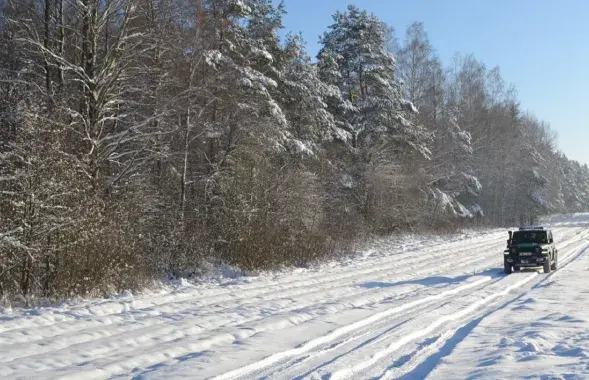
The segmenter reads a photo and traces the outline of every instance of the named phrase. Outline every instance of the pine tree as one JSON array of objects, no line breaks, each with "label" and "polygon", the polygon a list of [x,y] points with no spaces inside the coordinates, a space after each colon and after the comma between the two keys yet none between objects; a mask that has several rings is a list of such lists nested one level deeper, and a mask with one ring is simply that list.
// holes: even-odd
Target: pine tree
[{"label": "pine tree", "polygon": [[351,103],[346,119],[352,130],[354,148],[368,147],[377,143],[385,135],[395,141],[395,148],[400,152],[418,151],[421,155],[427,155],[428,151],[424,141],[425,137],[420,129],[411,122],[416,111],[415,107],[404,98],[400,83],[395,76],[395,60],[386,47],[387,27],[375,16],[350,5],[345,13],[338,12],[333,17],[335,22],[322,37],[322,47],[318,55],[319,60],[333,59],[337,66],[330,62],[321,62],[320,66],[332,70],[336,68],[340,74],[336,77],[327,73],[322,74],[323,78],[330,76],[336,81],[327,83],[337,86],[345,99]]},{"label": "pine tree", "polygon": [[310,57],[306,54],[301,35],[288,36],[284,50],[284,62],[280,77],[280,103],[289,121],[289,129],[293,139],[293,149],[298,153],[312,154],[318,150],[323,142],[332,138],[335,132],[335,122],[325,101],[331,90],[319,79],[316,67],[312,65]]}]

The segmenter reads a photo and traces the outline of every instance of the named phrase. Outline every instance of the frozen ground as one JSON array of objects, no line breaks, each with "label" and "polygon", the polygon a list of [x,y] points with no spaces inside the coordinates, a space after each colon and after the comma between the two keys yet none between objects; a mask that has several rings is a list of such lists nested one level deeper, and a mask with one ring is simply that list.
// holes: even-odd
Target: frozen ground
[{"label": "frozen ground", "polygon": [[502,272],[502,254],[507,236],[506,231],[492,231],[449,239],[417,240],[400,245],[385,241],[376,244],[356,261],[310,269],[229,280],[220,284],[184,285],[155,294],[87,302],[73,306],[5,311],[0,314],[0,374],[3,379],[55,378],[218,379],[347,379],[396,378],[417,379],[427,377],[438,379],[469,378],[589,378],[589,254],[589,215],[575,215],[552,220],[555,238],[558,242],[560,270],[549,275],[528,271],[505,276]]}]

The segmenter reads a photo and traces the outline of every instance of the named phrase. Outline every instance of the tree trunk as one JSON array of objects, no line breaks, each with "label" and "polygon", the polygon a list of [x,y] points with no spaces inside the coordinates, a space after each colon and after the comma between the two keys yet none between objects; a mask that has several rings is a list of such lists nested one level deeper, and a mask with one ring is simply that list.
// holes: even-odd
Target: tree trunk
[{"label": "tree trunk", "polygon": [[186,196],[187,180],[187,172],[189,152],[190,132],[190,115],[189,111],[187,111],[185,119],[184,149],[183,156],[183,163],[181,181],[180,213],[180,217],[182,225],[184,225],[185,219]]},{"label": "tree trunk", "polygon": [[46,51],[44,55],[45,79],[45,84],[47,93],[48,103],[49,105],[51,102],[51,98],[53,93],[52,74],[52,70],[50,62],[50,57],[48,51],[51,51],[52,48],[50,31],[51,17],[51,0],[45,0],[44,19],[44,40],[43,45]]},{"label": "tree trunk", "polygon": [[[58,42],[57,40],[58,48],[58,55],[62,58],[64,54],[65,34],[64,18],[63,7],[63,0],[57,0],[59,5],[58,12],[59,12],[58,17],[59,22],[58,35]],[[64,77],[62,64],[58,62],[58,71],[57,78],[59,86],[59,92],[63,91],[64,81]]]}]

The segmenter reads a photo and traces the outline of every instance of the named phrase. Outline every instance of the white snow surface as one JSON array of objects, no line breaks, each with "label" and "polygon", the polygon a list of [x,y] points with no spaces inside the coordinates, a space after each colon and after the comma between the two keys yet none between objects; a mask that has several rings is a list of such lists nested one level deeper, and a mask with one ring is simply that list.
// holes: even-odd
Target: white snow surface
[{"label": "white snow surface", "polygon": [[2,379],[261,379],[424,379],[589,378],[589,214],[552,217],[551,222],[559,251],[559,270],[546,275],[532,269],[505,276],[502,271],[502,256],[507,237],[505,230],[466,233],[444,238],[383,239],[373,243],[359,255],[344,262],[334,262],[313,268],[290,270],[195,284],[185,281],[161,291],[102,300],[88,300],[75,305],[0,311],[0,374]]}]

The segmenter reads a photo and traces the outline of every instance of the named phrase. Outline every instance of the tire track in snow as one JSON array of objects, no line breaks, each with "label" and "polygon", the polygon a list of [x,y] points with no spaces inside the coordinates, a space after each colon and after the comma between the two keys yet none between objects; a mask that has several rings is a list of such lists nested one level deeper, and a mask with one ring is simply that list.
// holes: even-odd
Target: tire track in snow
[{"label": "tire track in snow", "polygon": [[[183,303],[189,300],[200,303],[194,306],[202,307],[211,305],[222,300],[230,302],[245,298],[262,297],[285,289],[302,288],[316,285],[323,279],[339,279],[335,275],[343,273],[341,279],[353,277],[349,272],[349,266],[339,266],[333,269],[324,269],[303,275],[303,281],[300,276],[294,275],[292,279],[271,283],[237,285],[228,290],[219,290],[219,286],[214,286],[208,289],[179,294],[169,294],[153,298],[137,300],[127,303],[119,301],[107,301],[101,302],[97,305],[74,307],[68,310],[69,315],[57,314],[57,322],[46,319],[46,315],[41,316],[31,315],[26,315],[26,321],[17,318],[10,322],[5,322],[0,325],[0,333],[16,330],[32,329],[37,327],[44,328],[60,324],[65,324],[83,317],[107,317],[115,315],[126,315],[130,313],[138,313],[179,303]],[[376,259],[368,261],[354,268],[357,275],[359,268],[366,274],[373,273],[375,268],[379,271],[385,271],[391,269],[382,265],[394,264],[400,260],[409,259],[415,259],[415,252],[422,251],[429,255],[451,250],[453,246],[460,246],[465,239],[460,238],[455,241],[440,244],[434,247],[424,247],[395,252]],[[482,237],[490,238],[497,233],[492,233]],[[479,245],[489,244],[488,240],[482,241]],[[321,280],[316,283],[312,282],[317,278]]]},{"label": "tire track in snow", "polygon": [[[513,277],[518,278],[525,277],[516,284],[501,290],[469,305],[456,312],[437,319],[421,329],[400,339],[380,350],[369,359],[354,366],[331,373],[330,379],[344,379],[353,378],[353,374],[359,371],[365,371],[380,362],[386,361],[390,362],[401,357],[408,357],[412,358],[398,368],[390,369],[381,377],[387,379],[398,378],[403,376],[445,344],[454,334],[456,330],[464,326],[484,313],[490,313],[497,308],[480,310],[486,304],[490,304],[512,291],[522,287],[536,279],[540,283],[559,272],[557,271],[547,275],[540,275],[539,271],[526,274],[522,273]],[[586,240],[587,233],[573,243],[561,248],[559,248],[570,252],[562,258],[562,268],[585,252],[589,244]],[[430,338],[423,342],[420,348],[409,353],[396,352],[405,345],[422,337]],[[436,331],[444,325],[455,321],[458,323],[444,329],[431,339],[428,335]],[[525,292],[518,292],[509,302],[520,296]],[[510,279],[513,275],[505,277]],[[394,353],[396,357],[390,357]],[[509,292],[504,291],[509,288]]]},{"label": "tire track in snow", "polygon": [[[446,331],[439,335],[433,344],[424,346],[417,352],[411,353],[411,360],[400,368],[389,368],[380,378],[385,379],[412,378],[411,374],[416,368],[430,357],[434,355],[441,356],[440,350],[457,334],[459,330],[465,327],[468,323],[472,323],[473,318],[460,326]],[[585,254],[589,249],[589,242],[581,242],[572,249],[570,254],[564,257],[559,263],[559,269],[544,276],[532,286],[532,289],[537,287],[560,274],[562,269],[564,269]],[[513,302],[522,296],[524,292],[495,308],[490,310],[486,310],[482,316],[475,318],[481,320],[485,317]]]},{"label": "tire track in snow", "polygon": [[[476,246],[461,250],[452,251],[450,247],[464,244],[464,239],[457,242],[442,244],[432,251],[427,249],[423,250],[426,252],[418,257],[427,257],[427,259],[419,260],[413,260],[413,267],[406,268],[408,262],[402,262],[402,257],[406,257],[409,260],[413,259],[415,255],[419,255],[419,251],[401,254],[392,255],[381,260],[378,260],[378,264],[363,266],[365,271],[362,275],[373,280],[376,278],[370,277],[378,273],[384,273],[382,275],[390,278],[397,273],[391,272],[391,268],[383,268],[382,262],[393,264],[393,262],[401,262],[401,264],[395,266],[403,270],[419,268],[425,268],[432,264],[437,262],[436,260],[443,256],[447,256],[451,259],[443,266],[437,265],[436,268],[440,272],[446,269],[446,267],[452,267],[455,262],[464,264],[465,267],[477,261],[477,259],[465,264],[465,260],[460,260],[463,254],[469,251],[476,250],[484,251],[488,248],[497,244],[494,240],[490,242],[486,240]],[[164,333],[171,334],[172,341],[167,341],[173,344],[168,345],[169,350],[162,355],[156,355],[147,361],[153,363],[154,359],[161,360],[168,360],[172,357],[179,355],[179,353],[184,352],[183,347],[176,347],[182,345],[182,339],[190,338],[189,340],[195,337],[189,334],[200,334],[195,330],[199,327],[194,326],[194,329],[189,329],[182,331],[173,329],[161,330],[160,333]],[[350,285],[348,280],[358,279],[357,274],[353,273],[357,276],[346,276],[345,274],[349,272],[350,267],[344,267],[340,270],[334,272],[337,274],[345,273],[342,278],[323,282],[319,284],[313,284],[312,286],[318,286],[328,287],[338,282],[344,282],[346,287]],[[67,365],[67,357],[65,361],[59,360],[47,360],[44,364],[42,360],[35,360],[43,358],[36,358],[32,357],[26,361],[39,362],[40,366],[45,365],[51,369],[55,369],[55,367],[63,364]],[[147,348],[142,342],[131,342],[125,349],[132,350],[137,349],[139,350]],[[217,336],[214,344],[228,344],[235,340],[230,339],[226,341]],[[279,289],[271,289],[266,293],[272,294],[276,299],[278,294],[284,296],[285,293],[281,293]],[[419,273],[412,273],[413,277],[417,274],[433,274],[437,272],[427,269]],[[113,345],[102,347],[107,351],[114,348],[116,351],[117,345],[113,341]],[[241,297],[245,298],[249,297],[245,289],[237,289],[239,293],[243,293]],[[82,351],[85,349],[83,345],[79,347],[64,347],[64,349],[74,349]],[[88,353],[83,354],[85,361],[90,357],[91,361],[94,357]],[[500,253],[493,252],[489,257],[501,257]],[[306,278],[325,276],[321,272]],[[137,358],[136,362],[143,366],[145,362]],[[120,364],[110,361],[113,369]],[[193,350],[198,346],[190,342],[189,345]],[[121,372],[125,372],[125,367],[129,370],[126,365],[120,368]],[[132,361],[132,355],[123,355]],[[189,310],[196,305],[192,304],[186,308]],[[149,345],[156,349],[160,346],[155,346],[159,341],[153,345]],[[435,255],[431,252],[441,252],[441,255]],[[263,300],[259,300],[251,305],[259,304]],[[129,339],[129,337],[121,336],[121,340],[125,339]],[[265,284],[256,287],[259,289],[263,288]],[[17,363],[11,363],[17,367],[12,369],[18,369]],[[482,257],[477,255],[478,261],[485,261],[479,259]],[[319,290],[307,290],[317,293]],[[304,285],[308,288],[314,289],[309,285]],[[141,321],[130,321],[130,323],[136,323]],[[492,238],[492,236],[487,235],[486,239]],[[113,355],[107,355],[107,357],[113,358]],[[195,320],[197,323],[199,317],[197,316]],[[89,343],[95,342],[95,340],[90,340]],[[97,326],[99,329],[105,326]],[[293,285],[298,282],[292,281]],[[251,322],[251,320],[244,320],[247,322]],[[214,302],[208,305],[215,305]],[[179,340],[177,343],[172,340]],[[485,255],[484,259],[489,258]],[[503,240],[503,237],[497,240]],[[133,354],[132,351],[127,353]],[[399,297],[399,293],[395,296]],[[109,363],[108,360],[104,363]],[[229,300],[227,303],[233,301]],[[301,293],[303,296],[305,293]]]},{"label": "tire track in snow", "polygon": [[439,327],[448,322],[458,320],[471,314],[483,306],[490,303],[495,300],[508,294],[512,291],[520,287],[534,279],[538,275],[537,271],[536,273],[528,275],[516,283],[500,291],[490,295],[473,303],[457,312],[449,315],[444,316],[436,320],[428,326],[403,337],[386,347],[386,350],[380,350],[369,359],[353,366],[353,367],[332,373],[330,379],[335,380],[355,378],[353,377],[396,351],[406,344],[419,338],[424,337],[433,332]]},{"label": "tire track in snow", "polygon": [[[153,365],[156,357],[176,355],[180,353],[184,355],[195,352],[200,352],[203,347],[198,348],[190,344],[188,346],[178,347],[175,343],[169,346],[165,345],[158,347],[157,352],[145,352],[138,356],[128,357],[129,363],[133,362],[136,366],[138,362],[144,365]],[[105,374],[110,376],[118,370],[122,366],[131,370],[132,365],[119,362],[107,362],[105,363],[96,363],[95,368],[100,368]],[[483,282],[489,281],[491,277],[478,280],[473,283],[461,285],[457,288],[447,291],[442,294],[434,295],[435,299],[440,299],[450,294],[464,291],[468,288],[478,286]],[[92,378],[91,376],[96,373],[95,369],[88,372],[77,372],[71,375],[75,378],[80,375],[84,378]],[[423,298],[416,296],[417,299],[415,304],[405,306],[407,309],[416,307],[426,302],[422,300],[429,298]],[[234,341],[229,337],[231,343]]]},{"label": "tire track in snow", "polygon": [[311,340],[298,347],[272,355],[262,360],[215,377],[214,380],[225,380],[237,378],[250,375],[253,372],[268,367],[285,359],[292,358],[298,355],[309,353],[318,347],[333,342],[337,339],[359,329],[373,324],[390,316],[404,312],[411,311],[418,306],[443,299],[446,297],[455,295],[467,290],[478,286],[491,280],[491,277],[487,277],[451,290],[427,297],[396,307],[392,308],[359,321],[339,328],[326,335]]},{"label": "tire track in snow", "polygon": [[[128,343],[117,347],[107,345],[107,349],[100,347],[84,350],[82,345],[78,350],[76,347],[85,343],[93,343],[93,345],[104,339],[117,338],[119,334],[104,336],[106,330],[102,326],[96,336],[91,334],[84,339],[84,330],[74,337],[80,342],[68,345],[67,339],[63,341],[56,337],[40,343],[41,352],[35,352],[34,347],[27,343],[21,346],[11,347],[5,355],[0,355],[1,361],[12,361],[13,367],[22,362],[15,359],[25,359],[24,364],[32,360],[36,360],[36,356],[49,352],[54,352],[53,357],[58,356],[57,350],[75,350],[81,352],[86,356],[93,354],[99,357],[106,353],[110,356],[117,356],[125,352],[132,351],[140,346],[144,348],[157,345],[182,338],[194,337],[206,330],[197,325],[203,316],[199,316],[182,321],[184,325],[188,325],[192,327],[181,329],[175,329],[173,324],[167,323],[159,330],[153,331],[152,326],[143,326],[139,320],[140,328],[133,330],[121,330],[119,335],[142,335],[138,338],[127,339]],[[365,301],[363,297],[357,298],[347,290],[345,297],[338,299],[326,299],[325,290],[321,289],[316,292],[322,296],[319,303],[311,303],[312,307],[326,303],[337,304],[319,315],[345,310],[350,304],[356,307],[365,306],[368,302],[372,303],[379,302],[386,298],[393,296],[397,299],[409,293],[413,293],[416,289],[410,289],[401,293],[385,292],[379,297],[371,297]],[[489,258],[480,256],[470,260],[462,260],[460,266],[452,262],[436,267],[433,271],[427,266],[411,275],[432,274],[441,273],[444,269],[466,267],[471,264]],[[239,324],[233,326],[238,329],[247,328],[246,324],[259,320],[268,319],[268,315],[263,317],[239,320]],[[280,310],[276,317],[283,315],[283,320],[290,320],[294,319],[289,314],[290,310]],[[240,332],[233,332],[234,340],[247,338],[247,334]],[[312,315],[298,320],[296,324],[303,323],[318,316]],[[215,334],[207,337],[203,337],[203,340],[216,340]],[[361,293],[374,293],[374,290],[368,289]],[[218,318],[218,314],[214,312],[210,315]],[[295,308],[303,308],[308,306],[299,305]],[[164,324],[159,320],[155,320],[159,324]],[[18,357],[26,352],[26,356]],[[396,273],[389,273],[390,277]],[[227,333],[218,332],[219,335]],[[285,324],[289,325],[293,322]]]},{"label": "tire track in snow", "polygon": [[[277,292],[268,291],[273,298],[259,298],[254,296],[252,300],[237,304],[241,308],[248,305],[253,307],[262,303],[267,304],[274,300],[286,299],[288,303],[294,303],[293,307],[280,309],[279,311],[290,311],[311,306],[314,303],[298,304],[297,299],[313,294],[320,295],[319,299],[325,299],[325,288],[332,292],[336,289],[349,287],[351,283],[342,280],[350,278],[360,281],[370,280],[375,281],[386,279],[406,271],[409,263],[395,261],[394,265],[389,267],[379,267],[377,271],[365,273],[355,271],[344,278],[337,278],[310,285],[306,283],[294,288],[287,288]],[[6,331],[0,334],[4,339],[23,344],[70,334],[74,334],[79,337],[81,333],[91,333],[98,329],[104,336],[109,325],[119,325],[126,332],[132,331],[124,323],[129,321],[123,316],[117,318],[110,316],[81,321],[76,324],[64,324],[64,329],[53,329],[49,326],[40,327],[40,333],[30,328],[13,331]],[[173,313],[177,315],[185,311],[213,306],[216,310],[210,315],[217,320],[216,324],[207,329],[203,327],[203,331],[222,326],[221,317],[222,309],[236,310],[236,298],[214,304],[204,304],[197,300],[186,303],[180,308],[174,309]],[[133,319],[132,324],[138,324],[137,329],[147,328],[168,322],[158,314],[152,312]],[[432,261],[439,259],[439,255],[428,254],[420,257],[424,259],[413,263],[414,266],[408,268],[428,268]],[[466,261],[462,260],[458,266],[452,263],[445,264],[437,267],[432,273],[439,273],[443,269],[450,267],[462,267],[487,258],[478,256],[476,260]],[[464,250],[466,252],[475,249],[483,250],[499,243],[492,241]],[[353,294],[366,294],[374,290],[366,289]],[[44,342],[40,342],[47,351],[53,350]],[[374,273],[384,272],[381,277],[373,277]],[[239,321],[245,323],[253,320],[244,318]],[[149,318],[154,323],[141,323]],[[203,319],[207,315],[194,316]],[[428,271],[420,271],[419,274],[424,274]],[[244,298],[253,296],[243,295]],[[0,362],[3,358],[0,354]],[[28,351],[32,351],[29,346]]]},{"label": "tire track in snow", "polygon": [[[220,376],[219,379],[230,378],[238,378],[244,376],[249,372],[259,370],[264,367],[264,360],[268,360],[270,362],[265,364],[267,366],[272,363],[279,358],[284,354],[279,353],[262,360],[261,362],[253,363],[249,366],[243,367],[246,369],[237,369],[233,372]],[[580,237],[573,231],[571,238],[569,238],[573,241],[565,241],[565,244],[561,244],[560,250],[565,250],[572,245],[578,244],[578,240],[580,240],[584,237]],[[287,351],[294,355],[300,354],[295,350],[291,350]],[[270,378],[277,373],[273,371],[272,375],[265,375],[265,377]],[[526,282],[537,275],[537,273],[533,273],[532,277],[528,278]],[[297,363],[298,364],[304,363],[305,360],[298,360]],[[370,334],[371,330],[367,330],[367,334]],[[493,298],[489,298],[488,301],[495,299]],[[516,287],[522,286],[521,284]],[[583,241],[582,244],[586,244]],[[314,356],[317,356],[316,352]],[[371,322],[367,323],[370,324]],[[354,338],[357,339],[358,337]]]}]

